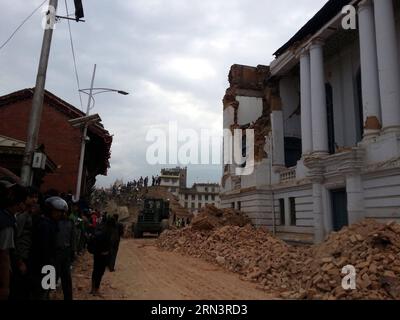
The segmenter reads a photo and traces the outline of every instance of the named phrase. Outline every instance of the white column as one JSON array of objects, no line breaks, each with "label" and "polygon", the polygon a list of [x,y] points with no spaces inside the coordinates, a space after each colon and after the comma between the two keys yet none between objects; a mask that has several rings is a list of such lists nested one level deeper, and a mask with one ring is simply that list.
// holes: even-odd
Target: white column
[{"label": "white column", "polygon": [[375,135],[379,133],[382,125],[381,117],[380,98],[379,83],[378,66],[376,42],[376,35],[374,19],[373,5],[371,0],[364,0],[359,5],[358,13],[359,15],[359,27],[360,49],[361,66],[362,86],[362,94],[364,114],[365,136]]},{"label": "white column", "polygon": [[377,52],[379,71],[380,91],[382,114],[383,130],[396,129],[400,128],[400,75],[398,50],[397,45],[395,19],[392,0],[374,0],[375,23],[376,29]]},{"label": "white column", "polygon": [[323,45],[321,41],[315,41],[310,48],[310,60],[311,82],[311,88],[312,126],[313,152],[317,154],[327,154],[329,150],[328,143],[327,113],[326,102],[325,76],[324,73],[323,50]]},{"label": "white column", "polygon": [[348,210],[349,224],[353,224],[360,221],[361,219],[365,217],[364,196],[362,181],[361,175],[356,173],[354,174],[349,174],[346,178],[346,185],[348,205]]},{"label": "white column", "polygon": [[285,166],[284,142],[284,128],[283,111],[272,111],[271,116],[272,137],[273,141],[273,166]]},{"label": "white column", "polygon": [[311,85],[310,62],[310,55],[308,51],[304,51],[300,57],[300,76],[301,98],[301,119],[302,141],[302,155],[310,154],[313,150],[312,127],[311,102]]}]

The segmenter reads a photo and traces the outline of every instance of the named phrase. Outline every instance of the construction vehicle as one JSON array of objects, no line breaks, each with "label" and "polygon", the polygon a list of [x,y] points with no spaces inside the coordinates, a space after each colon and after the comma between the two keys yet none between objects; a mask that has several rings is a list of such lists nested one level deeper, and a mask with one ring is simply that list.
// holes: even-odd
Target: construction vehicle
[{"label": "construction vehicle", "polygon": [[161,233],[169,228],[170,206],[169,201],[161,199],[146,198],[143,203],[143,208],[140,212],[137,221],[132,225],[132,229],[134,238],[142,238],[144,233],[156,233],[160,235]]}]

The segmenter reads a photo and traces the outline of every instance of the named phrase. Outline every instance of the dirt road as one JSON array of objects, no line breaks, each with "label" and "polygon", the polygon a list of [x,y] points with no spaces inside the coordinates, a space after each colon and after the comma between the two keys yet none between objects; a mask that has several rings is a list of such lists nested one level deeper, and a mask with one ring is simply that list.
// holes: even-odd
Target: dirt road
[{"label": "dirt road", "polygon": [[74,277],[74,293],[76,299],[105,299],[112,300],[116,299],[137,300],[231,300],[239,299],[244,300],[256,300],[271,299],[272,297],[257,289],[254,284],[240,280],[238,275],[224,271],[218,267],[197,259],[186,257],[176,253],[160,251],[155,245],[155,239],[145,239],[141,240],[125,240],[121,242],[115,274],[107,272],[104,278],[104,283],[102,289],[103,297],[94,297],[88,294],[90,284],[91,262],[91,257],[87,256],[79,262],[75,268]]}]

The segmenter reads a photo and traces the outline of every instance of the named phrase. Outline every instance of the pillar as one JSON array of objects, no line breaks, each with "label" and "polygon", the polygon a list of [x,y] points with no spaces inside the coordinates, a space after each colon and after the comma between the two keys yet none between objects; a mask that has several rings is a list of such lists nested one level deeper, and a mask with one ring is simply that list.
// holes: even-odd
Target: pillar
[{"label": "pillar", "polygon": [[311,100],[312,130],[313,152],[317,154],[328,154],[329,150],[328,141],[327,114],[326,101],[325,76],[324,72],[323,49],[323,43],[320,41],[315,41],[310,48],[310,60],[311,82]]},{"label": "pillar", "polygon": [[400,130],[400,72],[396,33],[394,10],[392,0],[374,0],[375,25],[376,29],[376,42],[379,73],[380,93],[382,113],[382,123],[384,131]]},{"label": "pillar", "polygon": [[313,150],[312,125],[311,102],[311,85],[310,62],[310,56],[309,51],[304,51],[300,57],[300,76],[301,98],[301,119],[302,141],[302,155],[310,154]]},{"label": "pillar", "polygon": [[358,222],[365,217],[364,194],[362,181],[362,177],[359,173],[355,173],[347,175],[346,180],[346,184],[348,207],[348,211],[349,223],[350,225]]},{"label": "pillar", "polygon": [[373,5],[371,0],[364,0],[359,5],[358,13],[359,15],[359,28],[360,48],[362,87],[362,95],[364,115],[365,137],[378,135],[382,126],[380,102],[379,80],[376,41],[376,36]]}]

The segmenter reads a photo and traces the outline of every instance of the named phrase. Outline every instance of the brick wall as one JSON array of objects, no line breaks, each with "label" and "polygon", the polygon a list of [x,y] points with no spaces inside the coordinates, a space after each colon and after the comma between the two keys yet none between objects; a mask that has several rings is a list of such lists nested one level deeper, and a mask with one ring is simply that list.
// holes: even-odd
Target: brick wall
[{"label": "brick wall", "polygon": [[[56,164],[59,167],[54,174],[48,174],[45,178],[42,187],[42,192],[50,188],[54,188],[62,192],[66,192],[70,190],[74,192],[76,187],[78,167],[79,165],[80,143],[80,130],[72,127],[68,122],[69,118],[64,114],[52,107],[46,101],[44,104],[39,136],[39,145],[44,144],[46,153]],[[26,141],[28,122],[31,106],[31,100],[22,100],[9,105],[0,107],[0,134],[14,138],[19,140]]]}]

